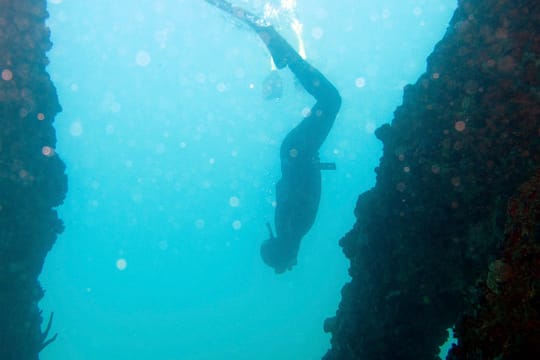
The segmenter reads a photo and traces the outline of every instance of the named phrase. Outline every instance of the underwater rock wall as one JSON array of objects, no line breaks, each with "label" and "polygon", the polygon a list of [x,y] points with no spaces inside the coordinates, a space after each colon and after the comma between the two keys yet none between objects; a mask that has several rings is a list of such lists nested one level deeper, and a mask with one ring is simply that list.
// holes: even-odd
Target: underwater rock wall
[{"label": "underwater rock wall", "polygon": [[[451,359],[510,358],[524,349],[539,354],[539,249],[538,211],[540,151],[540,4],[537,0],[461,0],[444,37],[428,58],[426,71],[415,84],[405,87],[402,105],[396,109],[391,125],[383,125],[375,134],[384,144],[375,187],[359,196],[355,211],[357,221],[354,228],[339,242],[350,262],[351,281],[343,287],[341,303],[335,317],[325,320],[325,331],[332,333],[331,347],[324,360],[373,359],[438,359],[439,347],[447,338],[447,329],[455,325],[458,344],[452,351]],[[515,315],[507,316],[511,308]]]},{"label": "underwater rock wall", "polygon": [[55,116],[61,110],[55,89],[46,71],[47,60],[46,53],[52,46],[45,21],[48,16],[45,0],[0,0],[0,253],[0,360],[17,360],[38,359],[40,351],[49,340],[47,326],[41,330],[42,317],[37,304],[44,294],[38,280],[47,253],[51,248],[57,236],[63,229],[63,225],[53,208],[61,204],[67,191],[67,182],[64,164],[55,152],[56,138],[52,124]]}]

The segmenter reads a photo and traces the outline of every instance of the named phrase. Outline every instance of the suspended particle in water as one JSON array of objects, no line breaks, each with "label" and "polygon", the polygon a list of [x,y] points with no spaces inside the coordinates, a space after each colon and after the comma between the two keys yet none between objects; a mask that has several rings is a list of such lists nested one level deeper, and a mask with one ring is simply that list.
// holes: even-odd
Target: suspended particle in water
[{"label": "suspended particle in water", "polygon": [[126,269],[127,265],[127,263],[126,259],[122,258],[119,258],[116,262],[116,266],[118,270],[122,271]]},{"label": "suspended particle in water", "polygon": [[42,113],[38,113],[36,117],[39,121],[43,121],[45,119],[45,115]]}]

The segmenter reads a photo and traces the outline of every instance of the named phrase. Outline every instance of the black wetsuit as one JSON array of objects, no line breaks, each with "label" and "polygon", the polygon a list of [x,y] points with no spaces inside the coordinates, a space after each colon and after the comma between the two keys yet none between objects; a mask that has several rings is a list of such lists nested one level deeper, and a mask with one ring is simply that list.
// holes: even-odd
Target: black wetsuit
[{"label": "black wetsuit", "polygon": [[[335,87],[316,69],[304,60],[288,45],[283,44],[284,40],[280,36],[282,43],[278,46],[269,46],[274,58],[280,59],[279,50],[284,47],[283,51],[288,51],[283,62],[287,65],[302,85],[317,101],[306,118],[288,133],[281,146],[280,153],[282,176],[276,186],[276,202],[275,217],[276,237],[272,237],[261,246],[261,253],[264,261],[278,272],[282,272],[292,267],[295,263],[301,239],[307,233],[314,223],[319,205],[321,189],[321,180],[319,154],[319,149],[326,138],[333,124],[341,104],[341,98]],[[278,34],[272,29],[272,36]]]},{"label": "black wetsuit", "polygon": [[281,69],[287,65],[302,85],[317,101],[306,118],[288,133],[281,146],[280,153],[282,176],[276,186],[276,200],[275,219],[276,237],[272,236],[261,245],[261,255],[265,263],[272,267],[280,274],[295,265],[301,239],[307,233],[314,223],[319,205],[321,189],[321,180],[319,156],[319,149],[330,131],[341,104],[341,98],[335,87],[316,69],[304,60],[276,30],[262,19],[253,14],[231,4],[224,0],[206,0],[206,1],[246,23],[258,34],[268,48],[277,67]]}]

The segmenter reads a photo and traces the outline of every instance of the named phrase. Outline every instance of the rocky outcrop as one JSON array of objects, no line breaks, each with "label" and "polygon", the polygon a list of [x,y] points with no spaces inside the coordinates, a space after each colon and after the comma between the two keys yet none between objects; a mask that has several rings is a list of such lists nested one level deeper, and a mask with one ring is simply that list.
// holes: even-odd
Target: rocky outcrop
[{"label": "rocky outcrop", "polygon": [[[540,167],[540,8],[537,0],[461,0],[445,35],[428,59],[427,70],[416,83],[405,88],[402,105],[396,110],[391,124],[382,126],[375,132],[384,145],[375,187],[359,197],[355,211],[357,221],[354,228],[339,242],[350,261],[351,282],[344,286],[340,305],[335,317],[325,321],[325,330],[332,333],[332,347],[325,356],[325,360],[372,359],[436,359],[441,345],[447,338],[446,329],[455,325],[459,344],[453,351],[454,358],[481,359],[511,354],[538,336],[526,322],[538,314],[538,272],[527,270],[539,265],[538,251],[533,250],[527,256],[507,258],[516,250],[512,244],[526,242],[536,249],[540,236],[522,238],[525,232],[513,231],[516,219],[511,213],[524,198],[517,190],[521,185],[538,190],[538,182],[531,180]],[[527,293],[527,311],[521,310],[515,321],[514,336],[500,337],[506,341],[492,357],[482,355],[490,353],[487,331],[496,331],[477,325],[491,314],[510,309],[517,296],[504,296],[499,293],[499,278],[505,284],[514,280],[526,283],[515,294]],[[497,332],[506,322],[499,312]]]},{"label": "rocky outcrop", "polygon": [[56,114],[61,110],[55,89],[46,71],[47,60],[46,53],[51,47],[48,28],[44,24],[48,15],[45,0],[0,0],[0,232],[0,359],[7,360],[37,359],[40,351],[48,342],[48,330],[41,331],[42,317],[37,304],[43,295],[38,279],[45,257],[64,226],[53,208],[62,203],[67,190],[67,180],[64,172],[65,166],[55,151],[56,139],[52,124]]}]

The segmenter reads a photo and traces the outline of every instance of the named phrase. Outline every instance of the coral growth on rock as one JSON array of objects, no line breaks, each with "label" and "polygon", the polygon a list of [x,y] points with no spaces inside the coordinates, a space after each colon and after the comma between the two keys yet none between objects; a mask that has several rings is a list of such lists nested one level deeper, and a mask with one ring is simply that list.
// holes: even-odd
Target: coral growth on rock
[{"label": "coral growth on rock", "polygon": [[456,332],[459,342],[451,351],[450,359],[517,359],[540,358],[540,170],[530,180],[520,187],[516,196],[511,199],[508,205],[505,239],[501,257],[490,263],[486,277],[481,281],[476,289],[475,296],[470,298],[470,302],[456,327]]},{"label": "coral growth on rock", "polygon": [[[540,4],[535,0],[461,0],[445,35],[428,59],[426,71],[415,84],[405,87],[402,105],[396,110],[392,123],[379,128],[376,133],[384,145],[375,187],[359,197],[355,211],[357,221],[354,228],[339,242],[350,261],[351,282],[344,286],[340,305],[335,317],[326,321],[325,330],[332,333],[332,347],[323,359],[437,359],[440,345],[447,339],[446,329],[452,327],[479,293],[478,282],[489,278],[490,287],[496,287],[512,278],[516,267],[501,256],[504,243],[507,204],[516,189],[536,172],[540,163],[540,11]],[[469,335],[465,319],[458,328],[457,336]],[[510,338],[509,348],[518,346],[518,338]],[[470,347],[459,347],[467,352]]]},{"label": "coral growth on rock", "polygon": [[54,208],[63,201],[67,188],[64,164],[55,151],[56,140],[55,131],[52,125],[55,115],[61,110],[55,89],[46,71],[47,60],[46,53],[52,46],[45,20],[48,16],[45,0],[0,0],[0,103],[0,320],[0,359],[17,360],[37,359],[40,351],[48,342],[48,331],[41,331],[42,317],[37,304],[43,295],[38,279],[47,253],[51,248],[57,236],[64,228]]}]

